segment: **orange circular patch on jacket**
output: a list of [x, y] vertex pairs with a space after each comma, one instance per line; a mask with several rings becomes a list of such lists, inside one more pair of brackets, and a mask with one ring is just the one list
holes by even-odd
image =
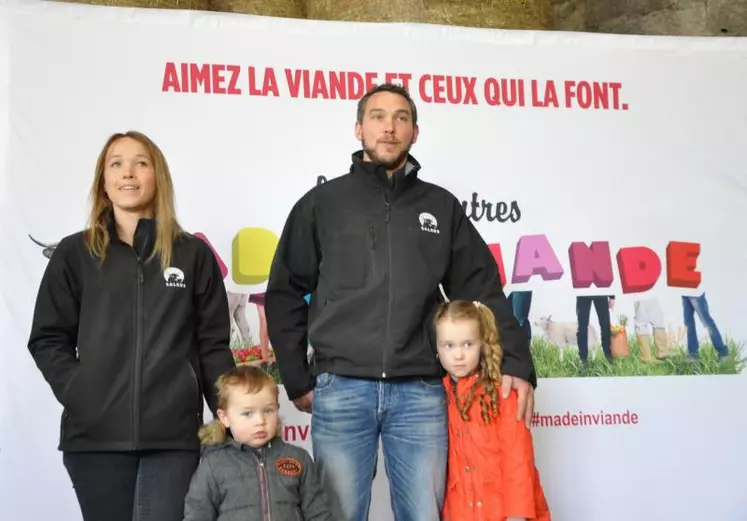
[[284, 457], [277, 460], [276, 465], [276, 469], [282, 474], [289, 476], [296, 476], [300, 474], [302, 470], [302, 465], [298, 460], [288, 457]]

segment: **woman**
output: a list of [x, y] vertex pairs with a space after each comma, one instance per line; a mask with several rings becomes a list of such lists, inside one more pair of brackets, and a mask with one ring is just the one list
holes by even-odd
[[146, 135], [132, 132], [110, 136], [99, 156], [91, 192], [92, 206], [88, 229], [62, 239], [51, 258], [39, 288], [28, 349], [63, 410], [59, 446], [85, 521], [182, 521], [184, 498], [199, 458], [198, 429], [202, 423], [203, 395], [214, 414], [216, 402], [213, 386], [219, 375], [235, 366], [229, 345], [230, 327], [226, 291], [216, 259], [205, 242], [184, 232], [176, 221], [173, 187], [167, 163], [160, 149]]

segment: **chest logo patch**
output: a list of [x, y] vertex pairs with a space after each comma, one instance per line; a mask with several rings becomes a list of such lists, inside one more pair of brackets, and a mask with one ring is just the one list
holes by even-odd
[[186, 288], [184, 272], [178, 268], [174, 267], [170, 267], [165, 270], [163, 274], [167, 287]]
[[298, 476], [302, 471], [302, 467], [301, 463], [297, 460], [293, 458], [288, 457], [284, 457], [279, 459], [276, 463], [276, 467], [277, 471], [284, 475], [291, 476]]
[[421, 230], [430, 233], [437, 234], [441, 233], [438, 227], [438, 222], [436, 218], [431, 213], [424, 212], [419, 215], [419, 221], [421, 226]]

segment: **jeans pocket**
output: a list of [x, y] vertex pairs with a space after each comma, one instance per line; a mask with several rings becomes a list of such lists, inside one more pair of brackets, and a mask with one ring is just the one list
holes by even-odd
[[432, 377], [428, 378], [424, 377], [418, 378], [418, 383], [426, 387], [427, 388], [435, 390], [439, 390], [443, 389], [443, 380], [439, 377]]
[[335, 375], [328, 372], [317, 374], [316, 379], [315, 392], [323, 392], [331, 387], [335, 379]]

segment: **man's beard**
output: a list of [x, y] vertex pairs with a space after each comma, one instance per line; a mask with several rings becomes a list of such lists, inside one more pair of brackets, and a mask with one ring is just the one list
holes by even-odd
[[364, 152], [372, 162], [383, 165], [388, 171], [400, 167], [408, 155], [412, 146], [411, 142], [392, 160], [388, 161], [383, 159], [376, 153], [375, 149], [366, 145], [365, 141], [362, 142]]

